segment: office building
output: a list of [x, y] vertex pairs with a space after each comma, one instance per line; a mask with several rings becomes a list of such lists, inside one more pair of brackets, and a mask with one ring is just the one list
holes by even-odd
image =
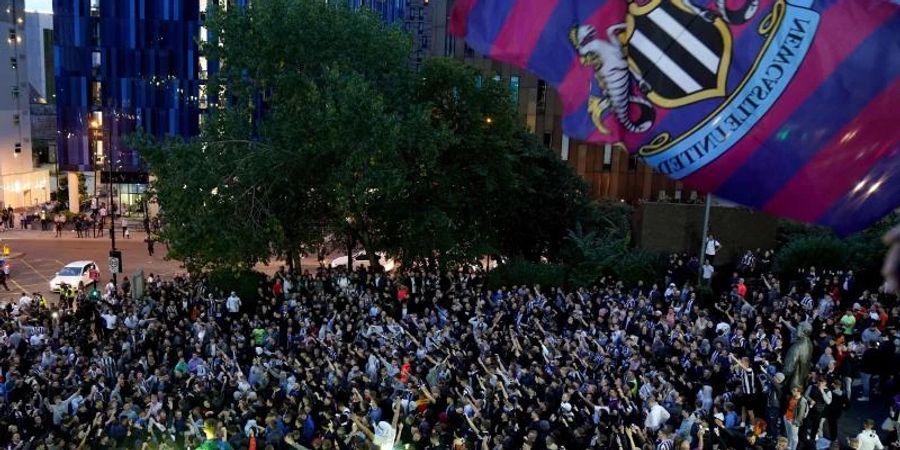
[[54, 0], [54, 65], [58, 137], [57, 141], [59, 165], [64, 170], [83, 172], [91, 176], [87, 188], [95, 194], [104, 195], [111, 178], [116, 203], [124, 206], [123, 211], [138, 203], [146, 187], [147, 175], [138, 153], [127, 145], [126, 138], [140, 128], [160, 139], [173, 136], [191, 137], [197, 134], [199, 127], [199, 95], [201, 70], [198, 43], [201, 21], [201, 0]]
[[28, 56], [26, 48], [24, 0], [0, 0], [0, 30], [4, 34], [0, 44], [0, 92], [0, 202], [3, 207], [24, 208], [33, 207], [50, 199], [49, 173], [47, 170], [35, 169], [32, 156], [30, 116], [30, 87], [28, 71]]

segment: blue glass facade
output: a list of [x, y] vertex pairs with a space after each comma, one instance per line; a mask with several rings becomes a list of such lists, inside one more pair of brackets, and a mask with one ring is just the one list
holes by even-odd
[[380, 16], [385, 23], [392, 24], [399, 21], [403, 21], [406, 17], [406, 9], [408, 5], [408, 0], [348, 0], [348, 5], [354, 9], [359, 9], [363, 8], [368, 9]]
[[140, 156], [126, 145], [125, 138], [139, 127], [158, 137], [197, 135], [199, 126], [198, 96], [200, 87], [198, 38], [200, 27], [199, 0], [54, 0], [55, 64], [59, 165], [64, 170], [92, 170], [104, 168], [108, 155], [118, 172], [143, 172]]

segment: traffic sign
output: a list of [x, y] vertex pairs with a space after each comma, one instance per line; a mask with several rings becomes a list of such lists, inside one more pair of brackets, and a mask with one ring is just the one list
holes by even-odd
[[108, 260], [109, 270], [111, 274], [117, 274], [123, 272], [123, 268], [121, 251], [110, 251]]

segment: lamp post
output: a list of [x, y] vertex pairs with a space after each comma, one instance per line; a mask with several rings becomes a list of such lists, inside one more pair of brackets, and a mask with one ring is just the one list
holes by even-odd
[[[95, 163], [100, 157], [105, 157], [108, 171], [108, 186], [110, 226], [111, 249], [109, 255], [109, 266], [112, 277], [113, 286], [117, 286], [117, 272], [121, 265], [120, 253], [116, 250], [115, 227], [115, 212], [113, 206], [113, 156], [112, 147], [109, 145], [105, 155], [101, 155], [101, 149], [97, 148], [98, 142], [102, 142], [102, 123], [96, 119], [92, 119], [89, 124], [92, 131], [91, 135], [95, 143], [94, 150]], [[95, 175], [95, 184], [98, 178]], [[97, 168], [102, 170], [102, 166]], [[115, 259], [115, 264], [112, 263]]]
[[[115, 214], [113, 190], [113, 169], [112, 146], [109, 146], [108, 163], [108, 177], [109, 185], [108, 189], [109, 193], [109, 207], [110, 225], [109, 232], [111, 240], [110, 262], [114, 257], [117, 261], [116, 268], [121, 267], [121, 262], [116, 247], [115, 218]], [[117, 274], [115, 270], [111, 270], [112, 274], [112, 281], [113, 285], [117, 290]], [[113, 264], [110, 264], [110, 268], [112, 269]]]

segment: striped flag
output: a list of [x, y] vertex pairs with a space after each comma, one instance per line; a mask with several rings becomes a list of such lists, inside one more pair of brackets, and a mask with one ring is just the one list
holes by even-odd
[[486, 56], [527, 69], [555, 86], [561, 97], [565, 133], [590, 142], [622, 144], [659, 171], [694, 188], [783, 217], [824, 224], [843, 234], [859, 230], [900, 206], [900, 118], [889, 110], [900, 102], [900, 8], [895, 1], [879, 0], [456, 0], [451, 17], [451, 31]]

